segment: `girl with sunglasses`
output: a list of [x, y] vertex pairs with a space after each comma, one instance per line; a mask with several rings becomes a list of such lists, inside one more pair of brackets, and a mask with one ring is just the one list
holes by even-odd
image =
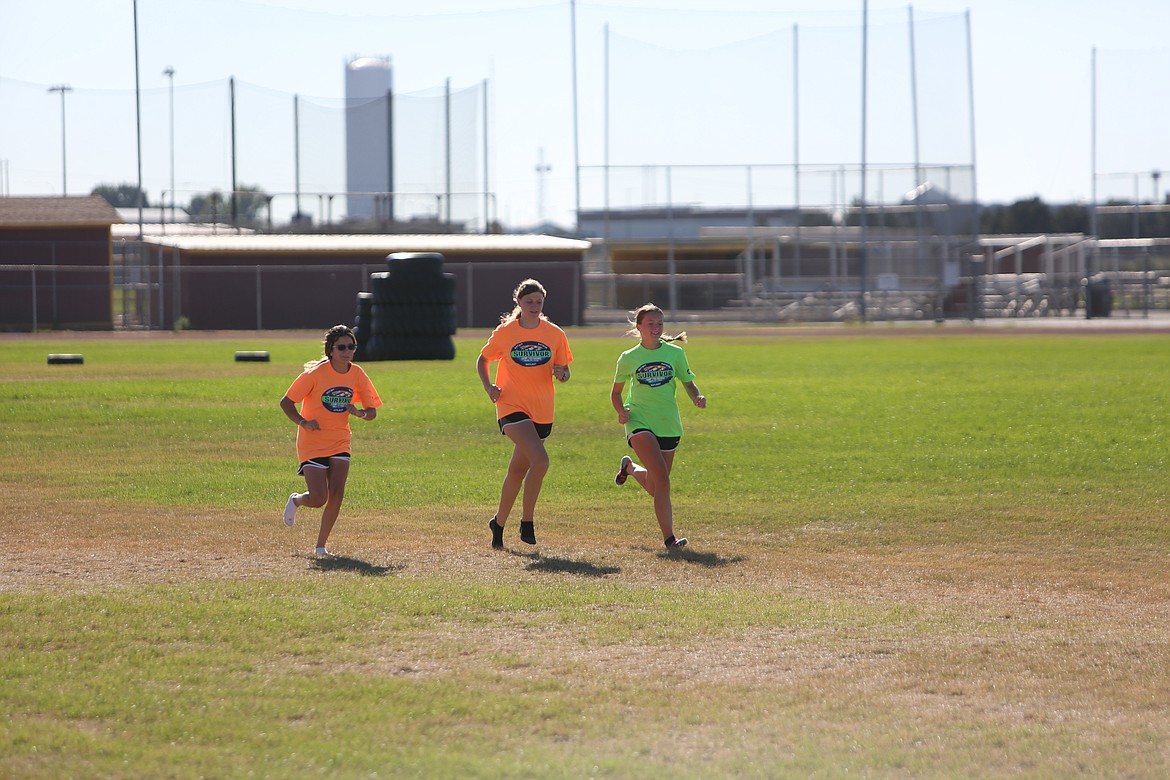
[[292, 384], [279, 404], [288, 418], [297, 425], [298, 474], [305, 478], [307, 492], [290, 494], [284, 510], [284, 522], [294, 526], [297, 507], [303, 507], [323, 508], [315, 551], [317, 555], [332, 556], [325, 545], [339, 514], [349, 471], [351, 431], [349, 423], [350, 415], [371, 422], [382, 403], [372, 383], [362, 368], [352, 362], [357, 340], [352, 330], [344, 325], [336, 325], [325, 332], [324, 357], [306, 364], [303, 372]]

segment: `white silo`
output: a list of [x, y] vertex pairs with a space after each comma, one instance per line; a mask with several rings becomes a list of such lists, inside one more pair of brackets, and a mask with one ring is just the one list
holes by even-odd
[[[388, 193], [393, 191], [393, 162], [391, 154], [391, 105], [392, 75], [389, 57], [361, 57], [351, 59], [346, 66], [346, 185], [348, 193]], [[350, 219], [385, 218], [391, 216], [389, 199], [367, 194], [350, 194], [347, 198], [347, 213]]]

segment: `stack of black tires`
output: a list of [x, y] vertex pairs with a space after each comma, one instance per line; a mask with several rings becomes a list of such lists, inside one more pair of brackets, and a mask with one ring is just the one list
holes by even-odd
[[370, 274], [371, 291], [358, 293], [354, 328], [358, 341], [356, 361], [407, 360], [452, 360], [456, 356], [452, 336], [456, 333], [455, 275], [443, 272], [444, 255], [437, 253], [395, 253], [387, 257], [388, 271]]

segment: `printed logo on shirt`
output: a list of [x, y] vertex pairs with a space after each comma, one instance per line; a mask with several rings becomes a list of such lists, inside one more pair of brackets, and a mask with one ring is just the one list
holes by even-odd
[[671, 364], [664, 362], [651, 362], [640, 365], [634, 373], [635, 380], [642, 384], [652, 387], [661, 386], [671, 381], [674, 376], [674, 370]]
[[348, 387], [340, 386], [326, 390], [322, 395], [321, 401], [324, 408], [328, 411], [336, 413], [342, 413], [346, 411], [347, 405], [351, 403], [354, 395], [353, 389]]
[[511, 359], [516, 363], [525, 367], [533, 367], [548, 363], [552, 358], [552, 350], [548, 345], [535, 341], [526, 341], [514, 345], [510, 353]]

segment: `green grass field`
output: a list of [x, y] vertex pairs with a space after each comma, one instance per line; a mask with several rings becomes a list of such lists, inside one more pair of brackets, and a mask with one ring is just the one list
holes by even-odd
[[[626, 446], [608, 402], [615, 356], [632, 343], [608, 331], [573, 330], [574, 379], [561, 388], [534, 548], [519, 543], [511, 522], [504, 552], [490, 550], [487, 528], [510, 450], [473, 370], [484, 332], [459, 336], [456, 362], [365, 364], [386, 405], [372, 424], [353, 421], [355, 458], [330, 562], [311, 557], [318, 511], [302, 509], [292, 530], [279, 519], [285, 498], [304, 483], [295, 473], [294, 430], [276, 404], [304, 363], [320, 351], [318, 334], [258, 334], [38, 337], [0, 339], [1, 456], [7, 533], [0, 549], [0, 776], [9, 777], [1142, 777], [1170, 776], [1170, 353], [1166, 335], [1043, 335], [864, 329], [825, 338], [753, 331], [706, 333], [697, 327], [687, 349], [709, 409], [683, 408], [686, 432], [673, 473], [676, 529], [692, 541], [680, 554], [663, 552], [649, 499], [632, 480], [620, 489], [611, 480]], [[84, 352], [82, 366], [47, 366], [50, 352]], [[234, 350], [270, 350], [271, 363], [234, 363]]]

